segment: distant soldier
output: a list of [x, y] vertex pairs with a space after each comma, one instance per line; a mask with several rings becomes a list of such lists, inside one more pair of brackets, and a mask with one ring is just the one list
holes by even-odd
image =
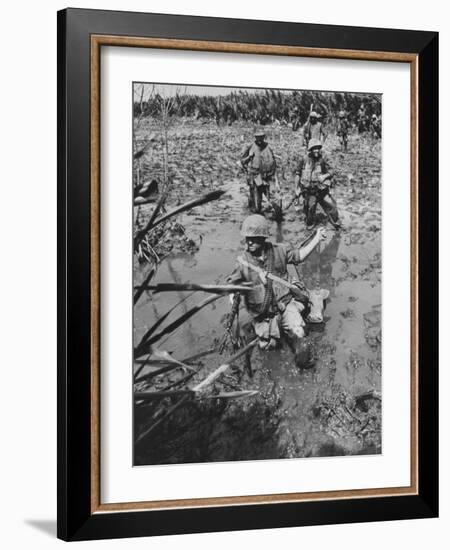
[[323, 143], [325, 140], [327, 135], [324, 129], [323, 123], [319, 121], [320, 116], [316, 111], [312, 111], [309, 116], [308, 120], [305, 124], [303, 128], [303, 136], [306, 147], [308, 147], [310, 140], [314, 139], [319, 141]]
[[294, 132], [298, 130], [300, 126], [300, 111], [299, 106], [295, 105], [292, 110], [290, 117], [292, 125], [292, 128]]
[[341, 110], [338, 114], [337, 133], [341, 147], [345, 151], [347, 150], [348, 138], [349, 127], [349, 123], [345, 112]]
[[364, 133], [367, 129], [367, 125], [368, 121], [367, 115], [363, 105], [361, 105], [358, 111], [357, 116], [357, 121], [358, 133], [360, 134]]
[[336, 229], [341, 228], [336, 202], [330, 194], [330, 188], [333, 176], [329, 163], [322, 155], [322, 144], [319, 140], [313, 139], [309, 142], [308, 150], [308, 154], [300, 158], [295, 173], [295, 194], [298, 199], [302, 194], [304, 202], [304, 211], [308, 230], [316, 224], [316, 212], [317, 204], [319, 204], [327, 215], [329, 220]]
[[319, 229], [311, 240], [303, 246], [298, 248], [289, 244], [273, 243], [267, 240], [269, 233], [268, 222], [263, 216], [256, 214], [246, 218], [242, 225], [241, 233], [245, 240], [245, 249], [238, 258], [235, 270], [228, 279], [229, 283], [250, 282], [254, 284], [253, 289], [245, 295], [246, 308], [251, 316], [255, 332], [259, 339], [260, 348], [269, 350], [278, 347], [282, 332], [287, 336], [289, 342], [296, 354], [296, 361], [303, 364], [308, 358], [308, 353], [303, 339], [305, 335], [303, 315], [307, 316], [309, 299], [307, 290], [298, 282], [289, 279], [287, 268], [288, 263], [296, 265], [305, 260], [308, 256], [326, 236], [323, 228]]
[[374, 113], [373, 113], [371, 118], [370, 123], [371, 134], [373, 138], [381, 138], [381, 122], [379, 117]]
[[261, 212], [263, 196], [273, 205], [278, 203], [280, 187], [276, 172], [277, 167], [275, 157], [273, 152], [266, 140], [266, 133], [262, 130], [256, 130], [254, 134], [255, 141], [250, 145], [245, 147], [241, 155], [240, 163], [248, 175], [247, 182], [249, 186], [250, 200], [250, 206], [256, 212]]

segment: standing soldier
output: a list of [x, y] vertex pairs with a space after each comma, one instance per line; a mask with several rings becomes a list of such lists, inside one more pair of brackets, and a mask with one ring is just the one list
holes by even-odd
[[300, 126], [300, 113], [299, 106], [295, 105], [292, 110], [291, 116], [290, 117], [292, 125], [292, 128], [294, 132], [298, 130]]
[[316, 111], [312, 111], [309, 116], [308, 120], [304, 126], [303, 130], [303, 134], [304, 142], [307, 148], [311, 139], [319, 140], [322, 144], [325, 140], [327, 135], [324, 129], [323, 123], [318, 120], [320, 116]]
[[301, 158], [297, 166], [295, 174], [295, 195], [297, 199], [302, 195], [304, 200], [304, 211], [306, 219], [307, 229], [312, 228], [316, 222], [316, 212], [317, 204], [319, 204], [327, 215], [329, 220], [336, 229], [341, 228], [336, 202], [330, 194], [330, 187], [332, 182], [333, 174], [327, 161], [322, 155], [322, 144], [319, 140], [313, 139], [309, 143], [308, 150], [308, 154]]
[[340, 145], [341, 143], [341, 148], [345, 151], [347, 151], [348, 138], [349, 124], [345, 111], [340, 111], [338, 115], [337, 136], [338, 134]]
[[237, 259], [237, 265], [233, 273], [228, 279], [229, 283], [248, 282], [253, 283], [252, 290], [245, 295], [245, 306], [252, 317], [255, 332], [259, 339], [259, 345], [261, 349], [267, 350], [276, 348], [280, 342], [281, 334], [285, 334], [296, 355], [296, 363], [305, 367], [309, 361], [309, 352], [304, 338], [305, 334], [304, 328], [305, 324], [302, 314], [306, 315], [309, 301], [308, 292], [300, 283], [289, 279], [287, 268], [288, 263], [296, 265], [303, 261], [326, 236], [323, 228], [319, 229], [311, 240], [302, 247], [297, 248], [287, 244], [273, 243], [267, 240], [269, 229], [267, 220], [261, 215], [255, 214], [246, 218], [242, 225], [241, 233], [246, 241], [246, 249]]
[[361, 104], [357, 114], [357, 121], [358, 133], [360, 134], [364, 133], [367, 129], [367, 121], [368, 123], [367, 117], [364, 106]]
[[[280, 192], [280, 187], [276, 172], [276, 160], [273, 152], [266, 140], [266, 133], [260, 129], [254, 132], [254, 143], [246, 147], [242, 153], [240, 162], [243, 168], [248, 174], [247, 182], [249, 186], [250, 200], [250, 205], [255, 212], [261, 212], [262, 207], [263, 194], [271, 204], [277, 214], [278, 201], [277, 196]], [[274, 189], [270, 189], [273, 183]]]
[[374, 113], [373, 113], [371, 118], [370, 123], [371, 134], [372, 138], [381, 138], [381, 125], [379, 117]]

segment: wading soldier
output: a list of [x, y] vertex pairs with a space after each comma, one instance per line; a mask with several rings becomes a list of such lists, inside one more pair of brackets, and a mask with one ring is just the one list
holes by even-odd
[[241, 156], [240, 162], [243, 168], [248, 174], [247, 182], [249, 186], [250, 200], [250, 206], [256, 212], [261, 212], [262, 208], [262, 200], [264, 195], [274, 208], [278, 203], [280, 188], [276, 172], [276, 160], [273, 152], [266, 140], [266, 136], [265, 132], [261, 130], [257, 130], [254, 134], [255, 142], [244, 149]]
[[358, 133], [360, 134], [364, 133], [367, 129], [368, 118], [363, 105], [361, 105], [358, 111], [357, 116], [357, 121]]
[[322, 155], [322, 144], [319, 140], [313, 139], [309, 143], [308, 150], [308, 154], [301, 158], [297, 166], [295, 174], [295, 195], [297, 200], [302, 194], [304, 202], [303, 206], [305, 215], [307, 228], [310, 229], [316, 224], [316, 212], [317, 204], [319, 204], [327, 215], [329, 220], [336, 229], [341, 228], [336, 202], [330, 194], [330, 186], [332, 182], [333, 174], [327, 161]]
[[379, 117], [374, 113], [371, 118], [370, 123], [371, 134], [372, 138], [381, 138], [381, 123]]
[[345, 152], [347, 149], [348, 139], [349, 123], [345, 111], [340, 111], [338, 115], [337, 133], [339, 140], [341, 147]]
[[323, 123], [319, 121], [319, 115], [314, 111], [312, 111], [309, 116], [308, 120], [304, 126], [303, 130], [303, 134], [304, 142], [308, 149], [309, 142], [313, 139], [318, 140], [323, 143], [325, 140], [327, 135], [324, 129]]
[[267, 220], [262, 215], [254, 214], [244, 220], [241, 231], [242, 235], [245, 239], [245, 250], [237, 259], [237, 265], [233, 273], [228, 279], [229, 283], [248, 282], [253, 283], [253, 289], [245, 295], [246, 308], [253, 319], [254, 330], [259, 339], [260, 349], [273, 349], [279, 346], [281, 335], [285, 334], [296, 356], [296, 361], [299, 366], [306, 366], [310, 359], [308, 348], [304, 339], [305, 333], [304, 329], [305, 323], [302, 314], [306, 315], [309, 301], [308, 292], [300, 283], [288, 279], [287, 264], [298, 264], [304, 260], [325, 237], [325, 230], [321, 227], [309, 242], [300, 248], [296, 248], [287, 244], [273, 243], [267, 240], [269, 229]]

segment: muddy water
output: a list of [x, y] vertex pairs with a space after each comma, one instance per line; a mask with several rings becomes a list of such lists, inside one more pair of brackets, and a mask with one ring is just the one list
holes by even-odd
[[[315, 368], [301, 371], [294, 364], [291, 351], [285, 348], [269, 353], [253, 352], [251, 363], [254, 374], [251, 378], [235, 371], [228, 381], [242, 389], [258, 389], [261, 397], [225, 403], [215, 401], [189, 408], [167, 423], [151, 449], [145, 449], [137, 455], [137, 463], [181, 462], [336, 455], [381, 452], [380, 408], [373, 409], [368, 420], [357, 411], [352, 413], [351, 400], [357, 395], [370, 390], [381, 392], [381, 233], [380, 158], [373, 154], [373, 144], [360, 143], [355, 136], [351, 141], [352, 151], [344, 155], [334, 150], [335, 160], [342, 165], [341, 184], [333, 189], [345, 229], [337, 234], [329, 224], [327, 238], [298, 268], [298, 274], [309, 288], [327, 288], [330, 292], [323, 325], [310, 327], [309, 336], [315, 359]], [[220, 201], [199, 208], [180, 219], [188, 235], [199, 244], [198, 252], [191, 254], [172, 254], [162, 261], [154, 282], [193, 282], [206, 283], [223, 282], [234, 266], [236, 255], [243, 245], [239, 230], [242, 219], [248, 214], [245, 182], [236, 176], [222, 180], [221, 187], [228, 192]], [[179, 359], [210, 348], [224, 334], [223, 319], [230, 306], [227, 298], [222, 298], [196, 315], [169, 337], [159, 343], [159, 348], [169, 350]], [[143, 297], [135, 307], [134, 326], [136, 343], [149, 326], [173, 306], [179, 304], [169, 319], [175, 318], [190, 306], [200, 301], [205, 295], [176, 292]], [[302, 215], [291, 207], [282, 223], [271, 222], [272, 241], [299, 244], [306, 236]], [[213, 354], [205, 361], [200, 379], [223, 362], [223, 357]], [[377, 424], [372, 431], [378, 436], [367, 439], [360, 427], [365, 421]], [[145, 270], [136, 265], [135, 282], [143, 279]], [[331, 152], [338, 145], [329, 138]], [[286, 203], [290, 194], [285, 181]], [[190, 426], [188, 430], [180, 431], [180, 426]], [[331, 406], [334, 412], [324, 416]]]

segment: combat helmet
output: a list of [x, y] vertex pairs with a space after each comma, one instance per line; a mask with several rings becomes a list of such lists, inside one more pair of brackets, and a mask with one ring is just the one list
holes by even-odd
[[313, 111], [312, 111], [309, 116], [311, 117], [309, 118], [320, 118], [320, 116], [317, 112]]
[[247, 217], [242, 224], [241, 233], [242, 237], [263, 237], [267, 238], [269, 235], [269, 228], [268, 223], [265, 217], [258, 214], [254, 214]]
[[308, 146], [308, 152], [310, 152], [313, 148], [318, 147], [322, 148], [322, 144], [320, 140], [314, 138], [310, 140]]
[[254, 137], [266, 137], [266, 133], [263, 129], [257, 128], [254, 131]]
[[340, 112], [339, 110], [338, 116], [341, 118], [345, 117], [345, 112], [341, 110]]

